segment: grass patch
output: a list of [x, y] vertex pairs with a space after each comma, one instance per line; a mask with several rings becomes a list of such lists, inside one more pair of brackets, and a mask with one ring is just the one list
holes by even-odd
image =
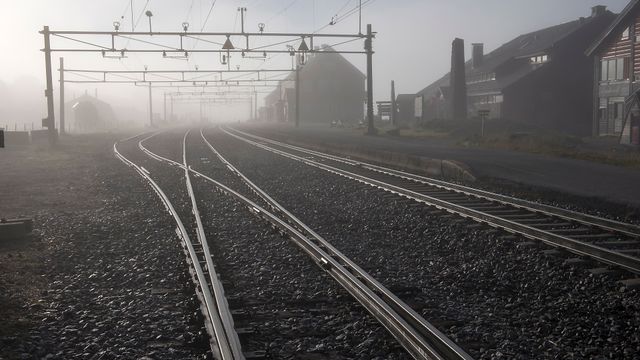
[[480, 119], [470, 119], [462, 122], [435, 120], [413, 129], [395, 128], [386, 129], [384, 133], [389, 136], [419, 139], [445, 139], [450, 141], [453, 146], [469, 148], [481, 148], [509, 150], [583, 160], [625, 167], [640, 169], [640, 151], [635, 148], [618, 144], [618, 139], [614, 137], [606, 138], [583, 138], [547, 131], [533, 126], [529, 124], [503, 120], [491, 120], [485, 122], [484, 136], [481, 136], [482, 130]]

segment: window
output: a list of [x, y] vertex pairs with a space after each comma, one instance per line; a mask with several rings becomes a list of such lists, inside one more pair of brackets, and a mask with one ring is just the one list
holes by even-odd
[[624, 58], [618, 58], [620, 59], [616, 59], [616, 79], [624, 79]]
[[613, 81], [626, 80], [630, 79], [631, 71], [631, 60], [628, 56], [624, 58], [619, 58], [604, 60], [602, 60], [601, 65], [601, 81]]
[[630, 35], [630, 27], [626, 27], [622, 33], [621, 40], [625, 40], [629, 39]]
[[474, 98], [473, 100], [473, 104], [477, 105], [496, 104], [501, 103], [505, 100], [504, 99], [503, 95], [489, 95], [485, 96], [479, 96]]
[[471, 75], [467, 77], [467, 84], [471, 84], [478, 83], [486, 82], [496, 80], [496, 74], [494, 73], [478, 73], [480, 74]]
[[608, 62], [608, 73], [607, 80], [611, 81], [612, 80], [616, 80], [616, 62], [615, 60], [611, 60], [609, 61]]
[[533, 64], [541, 64], [545, 63], [549, 61], [549, 59], [548, 55], [545, 54], [545, 55], [534, 56], [530, 58], [530, 63]]

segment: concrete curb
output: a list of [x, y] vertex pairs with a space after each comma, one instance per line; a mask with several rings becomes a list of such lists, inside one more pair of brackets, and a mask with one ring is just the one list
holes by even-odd
[[393, 152], [372, 150], [357, 146], [349, 146], [325, 143], [323, 145], [303, 143], [289, 139], [288, 143], [292, 145], [308, 148], [318, 151], [340, 156], [345, 156], [352, 159], [384, 166], [389, 166], [397, 169], [411, 171], [431, 177], [440, 177], [449, 180], [453, 180], [467, 182], [473, 182], [477, 180], [473, 174], [469, 166], [458, 161], [428, 158], [424, 157]]

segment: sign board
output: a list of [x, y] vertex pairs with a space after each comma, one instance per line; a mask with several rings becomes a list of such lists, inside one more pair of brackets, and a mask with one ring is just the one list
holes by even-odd
[[486, 119], [488, 118], [490, 114], [490, 110], [480, 110], [479, 109], [478, 114], [481, 119]]
[[422, 118], [423, 112], [423, 96], [417, 96], [414, 101], [414, 116], [417, 118]]

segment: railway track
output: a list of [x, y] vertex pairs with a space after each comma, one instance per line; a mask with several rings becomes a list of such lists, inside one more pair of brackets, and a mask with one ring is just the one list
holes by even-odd
[[[177, 225], [176, 232], [181, 240], [194, 282], [196, 286], [196, 293], [201, 305], [201, 309], [205, 319], [205, 325], [211, 337], [210, 347], [215, 357], [221, 359], [244, 359], [238, 336], [233, 326], [233, 319], [227, 303], [222, 285], [215, 271], [197, 207], [189, 172], [185, 167], [186, 184], [192, 203], [192, 209], [196, 221], [198, 242], [192, 241], [186, 228], [178, 213], [165, 192], [152, 178], [148, 170], [136, 164], [121, 153], [118, 149], [118, 142], [112, 147], [116, 157], [128, 166], [132, 167], [140, 176], [144, 178], [161, 199], [167, 210], [173, 217]], [[142, 147], [142, 143], [156, 135], [157, 133], [142, 138], [138, 143], [138, 147]], [[137, 137], [123, 140], [128, 141]]]
[[468, 354], [362, 269], [298, 219], [253, 183], [227, 161], [222, 156], [201, 132], [201, 138], [231, 172], [238, 176], [265, 205], [263, 206], [225, 185], [191, 168], [187, 162], [187, 133], [183, 139], [183, 160], [179, 162], [157, 154], [145, 147], [144, 143], [156, 134], [145, 137], [138, 142], [139, 149], [154, 159], [184, 171], [191, 204], [196, 220], [198, 242], [192, 242], [185, 227], [165, 193], [153, 180], [147, 170], [128, 159], [119, 152], [115, 143], [114, 150], [119, 159], [136, 170], [154, 188], [178, 224], [178, 233], [183, 240], [199, 291], [198, 295], [201, 300], [212, 338], [212, 350], [223, 359], [241, 359], [243, 355], [233, 327], [233, 320], [224, 297], [222, 287], [217, 281], [209, 250], [205, 245], [206, 239], [197, 207], [196, 199], [191, 182], [192, 176], [207, 181], [217, 191], [233, 198], [243, 204], [254, 214], [288, 237], [301, 249], [312, 258], [315, 263], [332, 277], [376, 318], [398, 341], [413, 358], [420, 359], [471, 359]]
[[621, 268], [636, 274], [640, 274], [640, 227], [625, 223], [493, 193], [443, 181], [412, 174], [398, 170], [327, 154], [254, 135], [235, 129], [223, 128], [226, 134], [262, 149], [363, 183], [493, 227], [502, 230], [531, 239], [541, 241], [551, 246], [563, 249], [582, 257], [587, 257], [609, 265]]

